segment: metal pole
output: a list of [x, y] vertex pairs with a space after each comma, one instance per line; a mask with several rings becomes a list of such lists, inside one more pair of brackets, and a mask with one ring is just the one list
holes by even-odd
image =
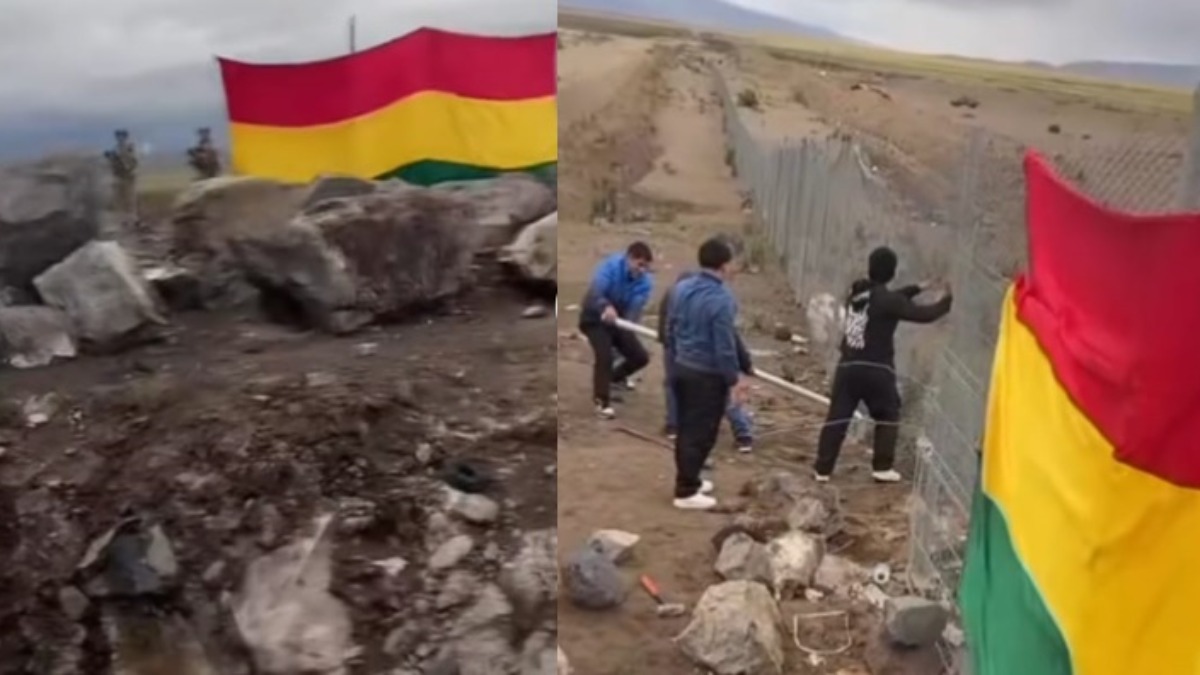
[[[827, 407], [831, 404], [830, 399], [818, 393], [785, 380], [777, 376], [755, 368], [755, 378], [782, 390], [802, 397]], [[647, 327], [621, 319], [616, 319], [617, 327], [651, 339], [657, 340], [658, 336], [657, 332]], [[861, 418], [861, 413], [855, 412], [855, 419]]]
[[348, 28], [349, 30], [349, 52], [352, 54], [356, 53], [357, 49], [356, 44], [356, 16], [351, 15]]

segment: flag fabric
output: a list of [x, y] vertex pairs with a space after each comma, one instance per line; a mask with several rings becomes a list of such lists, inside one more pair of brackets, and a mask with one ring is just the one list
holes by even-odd
[[230, 137], [233, 169], [236, 173], [299, 182], [307, 181], [321, 174], [341, 174], [373, 179], [395, 177], [425, 185], [448, 180], [484, 177], [507, 171], [539, 171], [553, 169], [557, 159], [556, 36], [552, 33], [518, 37], [485, 37], [424, 28], [380, 46], [334, 59], [307, 63], [268, 65], [219, 59], [231, 128]]
[[976, 496], [960, 598], [975, 675], [1200, 675], [1200, 643], [1192, 631], [1200, 606], [1200, 339], [1200, 215], [1133, 216], [1104, 209], [1063, 184], [1042, 159], [1032, 154], [1025, 160], [1030, 267], [1007, 294], [992, 375], [979, 488]]

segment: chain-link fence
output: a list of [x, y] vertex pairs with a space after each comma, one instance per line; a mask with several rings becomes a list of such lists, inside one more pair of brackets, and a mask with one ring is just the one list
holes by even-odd
[[[989, 380], [1004, 295], [1026, 258], [1023, 147], [1011, 140], [975, 128], [962, 137], [962, 164], [948, 181], [954, 184], [939, 202], [916, 208], [906, 196], [913, 180], [877, 173], [862, 146], [847, 136], [768, 143], [755, 137], [742, 115], [745, 105], [722, 78], [717, 77], [724, 104], [731, 165], [751, 200], [764, 234], [785, 268], [796, 297], [808, 306], [813, 340], [833, 349], [837, 339], [836, 306], [872, 246], [887, 243], [924, 275], [945, 274], [955, 290], [955, 309], [938, 334], [926, 331], [900, 346], [900, 369], [911, 378], [903, 389], [907, 422], [919, 425], [911, 513], [910, 558], [906, 577], [914, 592], [953, 603], [961, 576], [971, 500], [977, 479]], [[1141, 133], [1111, 144], [1083, 136], [1056, 139], [1055, 149], [1046, 152], [1059, 171], [1083, 193], [1117, 210], [1146, 213], [1200, 207], [1200, 156], [1186, 134]], [[958, 655], [951, 648], [944, 652], [949, 672], [958, 672]]]
[[[888, 183], [864, 148], [850, 136], [839, 134], [768, 143], [757, 138], [739, 114], [739, 103], [720, 78], [717, 83], [723, 93], [730, 166], [747, 192], [769, 252], [781, 263], [799, 304], [805, 308], [811, 348], [830, 367], [840, 339], [838, 311], [852, 282], [865, 274], [867, 254], [874, 246], [887, 245], [896, 250], [901, 261], [900, 276], [912, 277], [906, 270], [938, 275], [947, 273], [949, 233]], [[898, 360], [908, 375], [931, 373], [934, 351], [905, 335], [897, 342]], [[911, 409], [916, 409], [923, 392], [920, 386], [902, 386], [902, 394]]]

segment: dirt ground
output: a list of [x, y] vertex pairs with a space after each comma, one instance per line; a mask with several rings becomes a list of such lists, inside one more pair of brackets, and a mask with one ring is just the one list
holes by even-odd
[[[650, 241], [655, 248], [658, 291], [691, 265], [696, 247], [709, 234], [725, 231], [749, 240], [741, 198], [725, 164], [720, 107], [705, 67], [706, 53], [682, 43], [566, 33], [560, 59], [562, 109], [570, 113], [560, 117], [560, 206], [564, 215], [559, 243], [562, 306], [579, 301], [596, 260], [638, 238]], [[660, 437], [663, 420], [661, 363], [655, 361], [635, 392], [626, 394], [615, 422], [600, 422], [592, 413], [590, 398], [590, 352], [575, 332], [576, 313], [567, 310], [559, 319], [559, 497], [560, 557], [572, 554], [595, 529], [618, 528], [641, 535], [634, 562], [625, 570], [632, 587], [643, 573], [655, 579], [670, 600], [694, 604], [706, 587], [716, 582], [712, 536], [740, 509], [737, 494], [745, 483], [775, 469], [793, 470], [806, 481], [822, 411], [759, 386], [752, 398], [761, 442], [752, 457], [735, 455], [729, 435], [720, 442], [715, 482], [730, 508], [719, 514], [682, 513], [670, 506], [673, 468], [670, 452]], [[695, 671], [672, 643], [687, 619], [658, 619], [651, 598], [636, 591], [618, 611], [607, 614], [584, 613], [563, 600], [559, 601], [560, 643], [578, 672], [588, 675], [650, 673], [681, 675]], [[842, 553], [862, 563], [903, 563], [906, 486], [880, 488], [869, 482], [863, 448], [848, 448], [838, 487], [849, 525], [837, 544]], [[811, 361], [770, 337], [776, 324], [799, 326], [800, 315], [785, 285], [768, 270], [741, 275], [734, 283], [746, 316], [746, 335], [763, 369], [788, 373], [803, 383], [819, 387], [822, 377]], [[849, 605], [857, 648], [823, 665], [831, 670], [861, 668], [875, 622], [863, 608]], [[591, 212], [597, 187], [615, 184], [619, 224], [593, 223]], [[841, 625], [802, 627], [800, 640], [826, 647], [843, 638]], [[814, 610], [802, 602], [784, 606], [786, 618]], [[639, 439], [622, 428], [650, 437]]]
[[[380, 673], [427, 660], [441, 645], [458, 606], [439, 597], [441, 573], [428, 573], [425, 565], [443, 532], [442, 477], [448, 468], [465, 461], [496, 479], [487, 494], [501, 506], [495, 522], [465, 529], [477, 543], [460, 568], [485, 580], [494, 578], [522, 532], [554, 526], [556, 504], [553, 349], [549, 320], [522, 320], [523, 297], [504, 287], [488, 285], [435, 315], [342, 339], [297, 332], [262, 321], [255, 313], [178, 315], [165, 341], [117, 356], [88, 357], [38, 370], [0, 372], [0, 673], [192, 673], [156, 627], [112, 646], [111, 624], [183, 616], [217, 674], [253, 672], [232, 634], [228, 598], [238, 593], [248, 560], [310, 531], [314, 515], [338, 514], [332, 592], [350, 608], [355, 643], [361, 647], [349, 672]], [[62, 589], [81, 581], [76, 569], [88, 545], [128, 515], [141, 515], [162, 526], [178, 560], [180, 587], [166, 595], [127, 603], [67, 603]], [[393, 574], [377, 563], [390, 560], [401, 568]]]

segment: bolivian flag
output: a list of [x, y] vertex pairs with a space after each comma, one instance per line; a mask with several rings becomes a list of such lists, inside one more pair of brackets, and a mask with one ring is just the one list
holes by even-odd
[[1030, 268], [1008, 293], [995, 358], [982, 460], [981, 488], [975, 503], [961, 598], [975, 675], [1200, 675], [1200, 407], [1200, 215], [1134, 216], [1105, 210], [1063, 185], [1039, 157], [1026, 159]]
[[522, 37], [484, 37], [422, 29], [372, 49], [329, 60], [299, 64], [263, 65], [219, 59], [231, 128], [232, 163], [235, 173], [300, 182], [328, 172], [370, 178], [396, 177], [419, 184], [490, 176], [503, 171], [538, 171], [552, 167], [557, 159], [556, 40], [554, 33]]

